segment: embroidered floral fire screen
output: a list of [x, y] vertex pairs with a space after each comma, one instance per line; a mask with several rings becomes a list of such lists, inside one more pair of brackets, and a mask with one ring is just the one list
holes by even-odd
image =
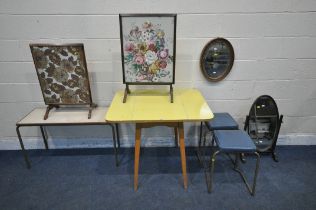
[[139, 85], [144, 84], [150, 85], [161, 84], [174, 84], [175, 72], [176, 26], [176, 14], [120, 14], [120, 30], [123, 76], [123, 80], [124, 84], [135, 84]]
[[92, 104], [91, 93], [85, 56], [83, 44], [56, 45], [42, 44], [30, 44], [30, 46], [34, 62], [38, 77], [45, 103], [48, 105], [59, 105]]

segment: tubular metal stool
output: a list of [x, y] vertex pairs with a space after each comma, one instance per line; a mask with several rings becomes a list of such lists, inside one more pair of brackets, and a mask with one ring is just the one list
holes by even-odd
[[[235, 154], [235, 160], [232, 160], [234, 166], [234, 170], [238, 172], [241, 176], [247, 187], [247, 188], [253, 197], [255, 193], [256, 181], [258, 173], [260, 158], [259, 152], [256, 152], [256, 146], [252, 140], [246, 132], [241, 130], [215, 130], [212, 140], [212, 149], [214, 145], [214, 141], [215, 139], [218, 149], [219, 150], [212, 152], [211, 156], [210, 167], [208, 167], [204, 164], [205, 173], [207, 185], [208, 192], [210, 193], [212, 189], [212, 182], [215, 163], [216, 157], [220, 152]], [[242, 153], [251, 154], [255, 154], [257, 157], [255, 172], [252, 186], [249, 185], [245, 176], [242, 171], [239, 167], [239, 155]]]
[[[224, 112], [225, 113], [214, 113], [214, 118], [210, 121], [205, 122], [205, 125], [209, 131], [220, 130], [235, 130], [239, 129], [238, 123], [236, 122], [232, 116], [228, 113]], [[202, 121], [200, 126], [199, 141], [199, 146], [201, 146], [202, 137], [203, 127], [203, 123]]]
[[210, 120], [212, 121], [205, 122], [206, 126], [209, 130], [231, 130], [238, 129], [238, 124], [234, 119], [229, 113], [223, 112], [225, 113], [214, 113], [214, 119]]
[[[238, 130], [239, 128], [238, 124], [230, 114], [226, 112], [222, 112], [224, 113], [214, 113], [214, 118], [210, 121], [204, 122], [207, 130], [212, 132], [216, 130]], [[205, 141], [204, 141], [202, 146], [202, 142], [203, 124], [203, 122], [201, 122], [200, 127], [199, 138], [197, 154], [197, 157], [201, 165], [204, 160], [205, 150], [201, 151], [201, 146], [205, 147]]]

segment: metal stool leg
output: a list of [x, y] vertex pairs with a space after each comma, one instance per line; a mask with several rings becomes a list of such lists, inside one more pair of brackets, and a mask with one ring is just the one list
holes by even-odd
[[199, 148], [201, 146], [202, 136], [203, 126], [203, 122], [201, 122], [200, 125], [199, 140], [198, 144]]
[[[200, 123], [200, 124], [198, 145], [196, 152], [196, 155], [199, 163], [203, 168], [204, 164], [203, 162], [204, 160], [204, 156], [205, 152], [204, 149], [206, 148], [203, 148], [203, 154], [201, 154], [202, 147], [206, 147], [205, 146], [205, 140], [204, 141], [204, 145], [202, 146], [202, 138], [203, 126], [203, 122]], [[206, 133], [204, 135], [204, 139], [205, 139]], [[202, 157], [203, 155], [203, 159]]]
[[[205, 168], [205, 164], [206, 160], [205, 159], [206, 143], [206, 139], [207, 133], [211, 132], [210, 131], [206, 131], [204, 134], [203, 143], [202, 140], [199, 142], [198, 150], [197, 148], [196, 155], [198, 159], [199, 164], [203, 167]], [[211, 148], [213, 152], [214, 139], [212, 137], [212, 148]]]
[[259, 168], [260, 160], [260, 156], [258, 152], [253, 153], [257, 156], [255, 172], [252, 186], [251, 187], [247, 181], [246, 177], [242, 171], [238, 166], [239, 160], [239, 153], [236, 154], [235, 164], [234, 166], [234, 170], [238, 172], [241, 176], [244, 182], [245, 183], [248, 190], [253, 197], [255, 194], [255, 190], [257, 177]]
[[215, 165], [216, 155], [220, 153], [220, 151], [217, 151], [213, 153], [211, 159], [211, 164], [210, 171], [211, 172], [207, 173], [207, 169], [205, 169], [205, 174], [206, 178], [207, 186], [208, 193], [211, 193], [212, 189], [212, 185], [213, 175]]

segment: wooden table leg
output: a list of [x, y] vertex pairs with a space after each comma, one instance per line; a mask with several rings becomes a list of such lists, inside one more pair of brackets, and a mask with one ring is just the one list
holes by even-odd
[[184, 135], [184, 131], [183, 122], [179, 122], [178, 125], [179, 138], [180, 146], [181, 162], [182, 168], [183, 180], [184, 184], [184, 188], [187, 189], [188, 182], [187, 178], [186, 165], [186, 159], [185, 148]]
[[139, 162], [140, 149], [141, 141], [141, 126], [140, 124], [136, 124], [136, 128], [135, 141], [135, 152], [134, 169], [134, 191], [137, 191], [138, 185], [138, 180]]

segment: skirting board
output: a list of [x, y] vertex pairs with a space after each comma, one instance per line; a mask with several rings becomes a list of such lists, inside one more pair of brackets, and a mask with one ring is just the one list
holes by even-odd
[[[109, 148], [113, 147], [113, 142], [111, 138], [55, 138], [53, 139], [49, 138], [48, 141], [49, 148], [53, 149], [76, 148]], [[278, 140], [277, 145], [316, 145], [316, 135], [280, 135]], [[146, 138], [146, 136], [142, 142], [142, 146], [149, 147], [170, 147], [175, 145], [175, 142], [173, 138], [159, 137], [154, 137]], [[20, 148], [19, 142], [17, 137], [9, 137], [4, 139], [0, 139], [0, 150], [19, 150]], [[26, 149], [44, 149], [44, 144], [42, 139], [38, 137], [24, 137], [23, 139], [24, 145]], [[134, 147], [134, 138], [131, 136], [121, 136], [121, 147]], [[196, 146], [198, 141], [197, 137], [188, 137], [186, 140], [186, 146]]]

